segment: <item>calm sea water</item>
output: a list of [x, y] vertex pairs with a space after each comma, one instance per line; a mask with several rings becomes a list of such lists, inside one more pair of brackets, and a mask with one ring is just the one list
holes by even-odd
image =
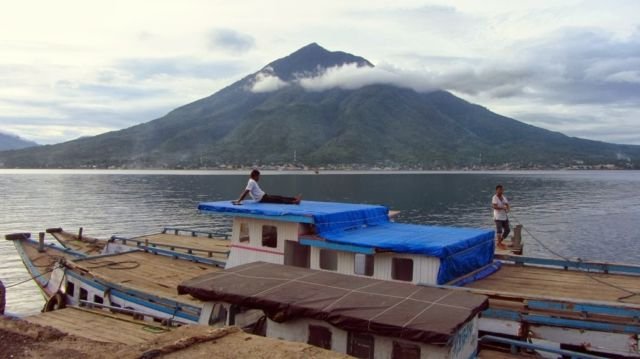
[[[540, 256], [553, 256], [535, 241], [540, 241], [562, 255], [587, 259], [640, 264], [640, 172], [622, 171], [599, 171], [593, 172], [376, 173], [326, 173], [316, 174], [264, 173], [259, 184], [269, 193], [288, 195], [304, 194], [302, 199], [382, 204], [401, 212], [396, 221], [423, 224], [480, 227], [492, 227], [490, 200], [496, 184], [502, 183], [513, 208], [511, 219], [513, 224], [522, 223], [528, 231], [524, 233], [525, 253]], [[201, 214], [196, 211], [197, 202], [236, 198], [246, 184], [247, 173], [192, 171], [82, 171], [0, 170], [0, 234], [25, 231], [36, 233], [48, 227], [62, 227], [72, 232], [83, 226], [85, 235], [107, 238], [113, 235], [132, 236], [156, 232], [166, 225], [206, 229], [228, 229], [229, 220]], [[43, 300], [35, 284], [30, 282], [7, 289], [8, 312], [22, 315], [37, 312], [42, 308]], [[29, 278], [12, 244], [2, 239], [0, 243], [0, 278], [7, 286]]]

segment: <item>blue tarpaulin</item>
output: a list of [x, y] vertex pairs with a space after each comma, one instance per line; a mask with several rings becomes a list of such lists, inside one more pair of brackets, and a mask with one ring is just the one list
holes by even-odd
[[401, 253], [410, 253], [426, 255], [440, 258], [441, 263], [438, 275], [438, 284], [443, 284], [486, 265], [492, 261], [494, 250], [494, 232], [491, 230], [406, 224], [389, 222], [388, 222], [354, 230], [331, 231], [318, 234], [323, 238], [331, 242], [369, 247]]
[[304, 200], [300, 205], [268, 204], [246, 201], [241, 205], [234, 205], [229, 201], [209, 202], [201, 203], [198, 207], [200, 211], [223, 213], [241, 216], [257, 216], [290, 221], [316, 224], [316, 234], [329, 242], [359, 246], [400, 253], [409, 253], [426, 255], [440, 258], [441, 263], [438, 275], [438, 284], [443, 284], [488, 264], [493, 260], [494, 246], [494, 234], [493, 230], [418, 225], [389, 222], [388, 210], [385, 206], [309, 201]]
[[257, 216], [272, 217], [276, 220], [286, 217], [287, 221], [298, 221], [308, 223], [315, 223], [317, 232], [322, 232], [339, 229], [359, 228], [359, 227], [388, 221], [388, 207], [377, 205], [356, 204], [329, 202], [320, 202], [303, 200], [299, 205], [260, 203], [248, 200], [241, 205], [235, 205], [228, 201], [204, 202], [199, 204], [198, 209], [207, 212], [213, 212], [249, 216]]

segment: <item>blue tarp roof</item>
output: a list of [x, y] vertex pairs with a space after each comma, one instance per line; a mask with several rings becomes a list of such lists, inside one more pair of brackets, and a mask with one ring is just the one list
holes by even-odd
[[317, 235], [328, 242], [402, 253], [420, 254], [441, 258], [441, 264], [437, 283], [442, 284], [487, 264], [493, 259], [494, 245], [494, 231], [483, 229], [431, 226], [396, 223], [388, 221], [388, 209], [384, 206], [357, 204], [305, 201], [298, 205], [270, 204], [247, 201], [240, 205], [233, 205], [230, 201], [208, 202], [200, 203], [198, 209], [202, 211], [252, 217], [271, 218], [277, 220], [315, 224]]
[[494, 247], [494, 231], [481, 229], [429, 226], [387, 222], [350, 230], [334, 230], [318, 234], [329, 243], [336, 243], [342, 245], [348, 245], [373, 248], [377, 250], [386, 250], [397, 253], [410, 253], [438, 257], [440, 261], [437, 278], [437, 284], [445, 284], [451, 281], [485, 266], [493, 261]]
[[228, 201], [206, 202], [200, 203], [198, 207], [201, 211], [251, 217], [279, 217], [274, 219], [284, 221], [306, 223], [314, 223], [318, 232], [322, 232], [330, 230], [359, 227], [388, 221], [388, 208], [384, 206], [374, 205], [327, 202], [320, 202], [303, 200], [299, 205], [260, 203], [253, 201], [243, 201], [243, 205], [235, 205]]
[[410, 253], [423, 254], [436, 257], [443, 258], [475, 246], [488, 240], [493, 242], [494, 234], [493, 230], [466, 228], [431, 226], [388, 222], [355, 230], [342, 230], [325, 232], [318, 234], [326, 240], [337, 243], [368, 247], [402, 253]]

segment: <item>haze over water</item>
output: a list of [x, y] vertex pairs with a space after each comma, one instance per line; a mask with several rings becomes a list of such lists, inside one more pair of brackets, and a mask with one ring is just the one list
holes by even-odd
[[[512, 204], [511, 224], [523, 223], [528, 232], [523, 232], [526, 255], [554, 257], [535, 241], [540, 241], [566, 257], [640, 264], [640, 246], [636, 245], [640, 231], [640, 174], [636, 171], [598, 171], [594, 172], [481, 172], [387, 173], [322, 173], [318, 175], [306, 173], [264, 172], [259, 184], [267, 193], [289, 195], [303, 194], [303, 200], [333, 201], [382, 204], [401, 212], [396, 221], [421, 224], [493, 228], [490, 201], [497, 183], [505, 185], [505, 193]], [[82, 226], [87, 236], [107, 238], [112, 235], [131, 236], [157, 232], [164, 226], [174, 226], [207, 229], [228, 229], [230, 219], [201, 214], [196, 211], [197, 202], [235, 199], [243, 188], [248, 177], [246, 173], [205, 171], [88, 171], [0, 170], [0, 188], [2, 192], [0, 211], [0, 234], [27, 231], [35, 234], [49, 227], [61, 227], [73, 232]], [[43, 302], [36, 285], [30, 282], [8, 289], [7, 303], [9, 313], [26, 314], [40, 311]], [[12, 244], [0, 239], [0, 279], [7, 285], [28, 279], [28, 275]]]

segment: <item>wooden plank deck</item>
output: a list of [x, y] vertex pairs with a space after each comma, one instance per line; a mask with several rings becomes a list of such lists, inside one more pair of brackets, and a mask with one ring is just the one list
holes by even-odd
[[[150, 246], [159, 245], [158, 248], [165, 249], [170, 249], [171, 246], [176, 246], [175, 251], [182, 253], [188, 253], [187, 247], [193, 249], [193, 254], [206, 257], [209, 254], [206, 252], [211, 252], [211, 258], [222, 261], [226, 261], [230, 247], [230, 240], [215, 238], [210, 238], [201, 236], [197, 237], [189, 235], [166, 233], [147, 235], [133, 238], [133, 240], [142, 241], [148, 240]], [[135, 246], [132, 242], [130, 245]]]
[[177, 285], [184, 281], [203, 274], [222, 270], [221, 268], [211, 265], [191, 262], [183, 259], [175, 259], [170, 257], [148, 253], [140, 251], [83, 260], [74, 261], [73, 265], [82, 269], [102, 280], [124, 287], [189, 304], [194, 304], [200, 302], [190, 296], [177, 294]]
[[88, 255], [97, 255], [102, 253], [102, 251], [106, 244], [106, 241], [102, 241], [97, 239], [83, 236], [83, 239], [78, 239], [78, 235], [64, 231], [56, 232], [51, 231], [50, 234], [59, 242], [64, 246], [78, 252], [84, 253]]
[[[491, 276], [467, 285], [468, 288], [474, 288], [496, 292], [510, 293], [520, 295], [563, 299], [570, 298], [581, 300], [608, 302], [618, 302], [618, 299], [629, 294], [629, 292], [640, 293], [640, 276], [617, 274], [591, 273], [573, 270], [565, 270], [558, 268], [549, 268], [526, 265], [503, 264], [502, 268]], [[640, 296], [634, 296], [623, 301], [625, 303], [640, 304]], [[617, 288], [624, 288], [626, 291]]]
[[138, 344], [147, 342], [154, 339], [159, 335], [169, 331], [168, 327], [163, 327], [155, 323], [135, 320], [130, 316], [102, 311], [98, 310], [72, 307], [27, 317], [23, 318], [28, 322], [55, 328], [65, 333], [101, 342], [106, 342], [128, 344]]

